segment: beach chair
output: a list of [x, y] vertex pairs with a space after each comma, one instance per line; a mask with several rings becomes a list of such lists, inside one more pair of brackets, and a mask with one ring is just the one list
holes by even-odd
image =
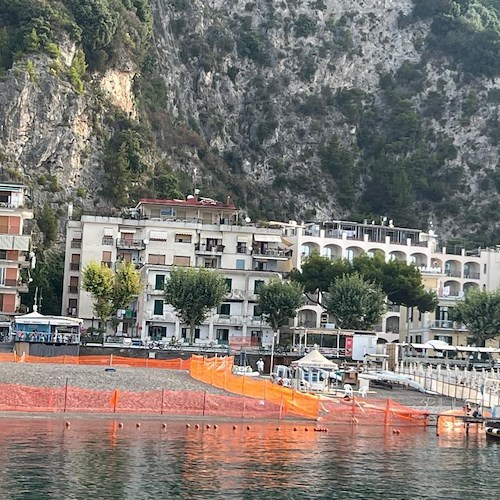
[[344, 387], [344, 392], [345, 396], [353, 397], [353, 389], [351, 385], [349, 384], [345, 384]]

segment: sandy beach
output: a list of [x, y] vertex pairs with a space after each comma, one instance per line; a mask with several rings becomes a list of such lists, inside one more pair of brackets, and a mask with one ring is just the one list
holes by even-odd
[[109, 367], [86, 365], [40, 364], [18, 363], [0, 363], [0, 384], [16, 384], [40, 387], [63, 387], [67, 384], [73, 387], [96, 390], [122, 390], [137, 392], [157, 390], [206, 391], [216, 394], [227, 394], [226, 392], [191, 378], [188, 371], [116, 366], [114, 372], [106, 371]]
[[[10, 363], [0, 363], [0, 384], [16, 384], [40, 387], [63, 387], [67, 384], [74, 387], [97, 390], [120, 390], [136, 392], [160, 390], [197, 391], [206, 391], [213, 394], [228, 394], [227, 392], [191, 378], [188, 372], [183, 370], [167, 370], [163, 369], [116, 366], [114, 372], [106, 371], [106, 367], [101, 366], [81, 365]], [[424, 409], [428, 409], [432, 414], [461, 405], [461, 402], [444, 397], [425, 394], [415, 390], [395, 385], [392, 390], [372, 387], [367, 395], [367, 399], [391, 399], [403, 405]]]

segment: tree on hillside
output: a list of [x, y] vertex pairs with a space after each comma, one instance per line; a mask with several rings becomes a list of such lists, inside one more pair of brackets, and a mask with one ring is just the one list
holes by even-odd
[[94, 314], [104, 323], [104, 331], [106, 331], [106, 326], [115, 311], [126, 307], [134, 296], [139, 294], [142, 288], [139, 273], [136, 271], [133, 263], [122, 263], [121, 267], [115, 272], [108, 267], [97, 262], [90, 262], [84, 269], [82, 275], [82, 289], [90, 293], [92, 298]]
[[468, 341], [478, 346], [484, 346], [486, 340], [495, 338], [500, 336], [500, 291], [488, 292], [487, 291], [471, 290], [466, 296], [464, 301], [457, 304], [453, 310], [453, 319], [465, 324], [470, 333]]
[[385, 310], [385, 295], [380, 286], [371, 282], [367, 281], [358, 273], [345, 275], [334, 280], [325, 296], [324, 303], [328, 312], [333, 318], [338, 328], [343, 328], [361, 330], [371, 330], [379, 321]]
[[260, 287], [258, 305], [264, 317], [275, 333], [291, 318], [295, 317], [297, 310], [304, 302], [304, 290], [302, 286], [293, 282], [284, 282], [277, 279], [273, 279]]
[[194, 343], [194, 338], [195, 328], [201, 324], [206, 318], [212, 309], [218, 307], [222, 302], [227, 292], [226, 282], [224, 276], [218, 273], [205, 268], [193, 269], [195, 268], [177, 268], [172, 271], [165, 283], [164, 290], [164, 294], [166, 301], [174, 307], [178, 316], [187, 324], [190, 330], [190, 343]]

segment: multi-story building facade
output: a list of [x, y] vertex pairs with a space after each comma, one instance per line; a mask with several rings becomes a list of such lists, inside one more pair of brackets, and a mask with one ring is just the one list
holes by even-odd
[[2, 183], [0, 187], [0, 333], [7, 334], [12, 320], [18, 311], [20, 304], [20, 292], [28, 292], [28, 284], [21, 281], [21, 269], [30, 265], [29, 251], [30, 253], [31, 236], [25, 234], [25, 220], [33, 218], [27, 187], [20, 184]]
[[[291, 243], [290, 248], [294, 250], [292, 266], [300, 270], [303, 260], [314, 252], [332, 259], [344, 258], [350, 260], [361, 254], [373, 255], [379, 253], [387, 260], [401, 260], [409, 264], [413, 263], [420, 269], [425, 289], [437, 292], [439, 304], [435, 311], [422, 314], [416, 311], [388, 303], [387, 312], [376, 329], [382, 341], [408, 341], [418, 343], [430, 340], [442, 340], [457, 345], [466, 343], [467, 331], [465, 327], [452, 320], [452, 310], [457, 301], [462, 300], [470, 289], [495, 290], [500, 287], [500, 252], [496, 249], [477, 250], [468, 252], [460, 248], [449, 249], [439, 246], [436, 234], [431, 230], [427, 233], [419, 230], [395, 227], [390, 220], [381, 224], [340, 221], [282, 224], [285, 239]], [[329, 321], [328, 314], [316, 303], [314, 295], [300, 310], [296, 322], [297, 326], [310, 329], [322, 329]]]
[[[291, 243], [290, 248], [294, 250], [293, 257], [293, 266], [300, 270], [304, 259], [314, 253], [327, 257], [333, 260], [341, 258], [351, 260], [355, 257], [364, 254], [370, 255], [381, 254], [388, 260], [400, 260], [417, 265], [426, 274], [433, 274], [439, 271], [432, 267], [432, 254], [435, 250], [437, 243], [433, 232], [426, 233], [413, 229], [393, 227], [392, 221], [383, 225], [342, 221], [330, 221], [299, 224], [295, 223], [284, 225], [284, 238]], [[312, 296], [299, 311], [297, 319], [297, 326], [312, 329], [324, 328], [329, 322], [328, 314], [316, 301], [317, 297]], [[389, 303], [387, 312], [376, 329], [381, 339], [392, 341], [399, 339], [400, 327], [400, 307]]]
[[290, 270], [292, 253], [282, 240], [281, 229], [260, 228], [238, 220], [238, 209], [229, 200], [225, 204], [209, 199], [191, 196], [184, 200], [143, 200], [125, 217], [82, 216], [80, 220], [68, 221], [63, 299], [63, 314], [83, 318], [85, 327], [97, 327], [90, 295], [81, 289], [81, 272], [89, 262], [96, 261], [116, 269], [124, 262], [134, 262], [141, 275], [145, 289], [127, 310], [118, 312], [120, 334], [145, 340], [176, 339], [187, 338], [187, 328], [180, 321], [172, 307], [164, 301], [163, 288], [171, 268], [178, 266], [206, 267], [218, 270], [226, 277], [228, 292], [224, 302], [195, 333], [197, 343], [227, 344], [236, 347], [271, 344], [272, 332], [260, 315], [257, 305], [259, 286], [273, 278], [281, 279], [282, 273]]
[[[431, 254], [433, 270], [437, 271], [433, 274], [423, 272], [424, 286], [430, 290], [434, 290], [437, 294], [439, 302], [436, 310], [430, 313], [421, 314], [417, 311], [407, 310], [404, 315], [401, 331], [401, 340], [419, 344], [431, 340], [441, 340], [453, 345], [467, 345], [468, 331], [464, 325], [453, 319], [453, 310], [457, 303], [465, 298], [468, 292], [473, 289], [489, 291], [497, 290], [500, 286], [500, 252], [498, 248], [467, 251], [463, 248], [450, 248], [442, 247]], [[498, 341], [491, 340], [487, 345], [498, 347]]]

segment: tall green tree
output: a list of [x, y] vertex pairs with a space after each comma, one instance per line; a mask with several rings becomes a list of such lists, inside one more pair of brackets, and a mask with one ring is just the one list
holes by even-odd
[[345, 275], [335, 279], [331, 285], [327, 294], [325, 294], [324, 304], [327, 310], [332, 317], [339, 328], [343, 328], [359, 330], [371, 330], [380, 320], [385, 311], [385, 295], [380, 286], [372, 282], [366, 281], [358, 272], [350, 275]]
[[344, 274], [352, 272], [352, 266], [346, 259], [340, 259], [332, 260], [328, 257], [322, 256], [315, 252], [306, 258], [302, 266], [302, 270], [293, 269], [290, 273], [290, 278], [294, 281], [302, 285], [306, 293], [313, 293], [317, 291], [323, 292], [327, 291], [334, 278], [341, 276]]
[[314, 253], [304, 261], [301, 272], [295, 269], [291, 271], [291, 279], [303, 285], [306, 293], [327, 291], [334, 280], [342, 275], [357, 273], [361, 275], [368, 281], [376, 283], [380, 286], [390, 302], [408, 307], [417, 307], [421, 312], [432, 311], [437, 307], [437, 299], [436, 294], [425, 290], [420, 272], [415, 265], [397, 260], [387, 262], [382, 254], [371, 256], [364, 254], [353, 259], [352, 263], [345, 259], [332, 260]]
[[466, 296], [464, 301], [457, 304], [453, 310], [453, 320], [464, 323], [470, 332], [468, 341], [478, 346], [484, 346], [486, 340], [500, 337], [500, 291], [488, 292], [487, 291], [471, 290]]
[[142, 289], [142, 285], [139, 274], [135, 269], [134, 264], [124, 262], [116, 273], [108, 267], [97, 262], [90, 262], [84, 269], [82, 275], [82, 289], [90, 293], [92, 298], [94, 312], [99, 319], [104, 323], [106, 331], [107, 322], [110, 320], [114, 312], [127, 306], [135, 295], [138, 295]]
[[36, 264], [34, 269], [27, 269], [23, 270], [23, 275], [26, 280], [32, 280], [29, 284], [29, 292], [21, 295], [22, 304], [25, 305], [27, 310], [31, 310], [35, 302], [35, 292], [37, 296], [36, 300], [39, 307], [38, 312], [48, 315], [61, 315], [62, 305], [63, 278], [64, 272], [64, 253], [60, 252], [36, 251]]
[[211, 270], [204, 268], [175, 268], [170, 274], [165, 283], [164, 290], [164, 294], [166, 301], [174, 307], [178, 316], [187, 324], [190, 330], [190, 343], [194, 343], [194, 338], [195, 328], [201, 324], [209, 314], [212, 309], [218, 307], [222, 302], [227, 292], [226, 282], [224, 276]]
[[259, 307], [264, 317], [275, 333], [291, 318], [296, 317], [297, 309], [304, 303], [304, 289], [300, 284], [293, 282], [286, 282], [276, 279], [272, 279], [268, 283], [261, 286], [259, 292]]
[[409, 264], [400, 260], [393, 260], [386, 262], [382, 254], [378, 254], [372, 257], [366, 255], [362, 255], [353, 259], [353, 271], [362, 275], [366, 280], [379, 284], [390, 302], [407, 307], [417, 307], [421, 312], [432, 311], [437, 307], [438, 301], [435, 293], [426, 291], [422, 282], [422, 277], [420, 272], [414, 264]]

